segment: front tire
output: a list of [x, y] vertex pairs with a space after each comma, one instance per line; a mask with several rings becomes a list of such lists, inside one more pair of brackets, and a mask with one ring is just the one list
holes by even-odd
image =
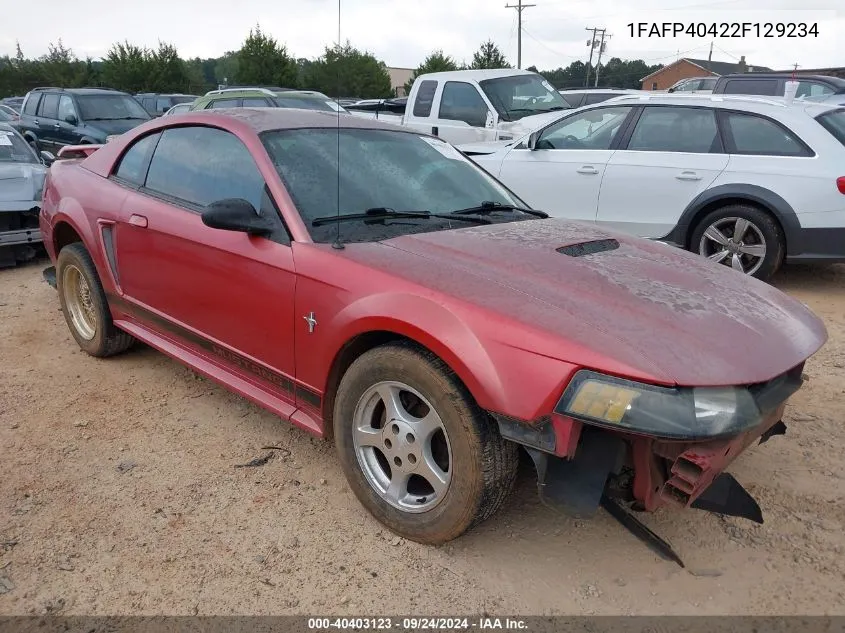
[[81, 242], [77, 242], [64, 247], [57, 258], [56, 271], [57, 288], [62, 311], [71, 333], [81, 349], [90, 355], [97, 357], [108, 357], [122, 352], [132, 347], [135, 338], [114, 326], [103, 288], [90, 255]]
[[705, 216], [696, 227], [691, 237], [690, 250], [719, 263], [762, 280], [767, 280], [777, 272], [781, 265], [785, 254], [785, 241], [781, 227], [775, 219], [767, 213], [756, 207], [739, 204], [725, 206], [715, 210]]
[[400, 536], [425, 544], [440, 544], [455, 538], [495, 513], [512, 489], [518, 465], [518, 446], [502, 439], [495, 425], [475, 402], [448, 366], [432, 354], [408, 344], [392, 344], [370, 350], [354, 361], [341, 380], [334, 407], [334, 436], [342, 467], [354, 494], [373, 516]]

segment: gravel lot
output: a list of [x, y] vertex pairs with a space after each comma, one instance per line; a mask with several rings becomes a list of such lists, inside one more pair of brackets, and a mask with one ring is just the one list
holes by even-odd
[[[602, 511], [591, 521], [574, 521], [557, 515], [538, 504], [531, 469], [524, 467], [517, 489], [502, 512], [461, 539], [441, 548], [422, 547], [387, 534], [359, 505], [343, 479], [331, 445], [310, 437], [145, 346], [110, 360], [91, 359], [79, 351], [63, 321], [55, 291], [41, 280], [44, 261], [0, 273], [0, 614], [304, 614], [619, 614], [845, 614], [845, 282], [845, 266], [787, 268], [774, 283], [808, 304], [827, 324], [831, 340], [806, 368], [811, 380], [793, 399], [785, 417], [789, 433], [750, 450], [730, 469], [761, 503], [766, 521], [763, 526], [697, 511], [659, 513], [644, 520], [674, 545], [688, 564], [688, 571], [660, 560]], [[276, 456], [260, 468], [233, 468], [270, 451]], [[270, 444], [286, 450], [261, 450]]]

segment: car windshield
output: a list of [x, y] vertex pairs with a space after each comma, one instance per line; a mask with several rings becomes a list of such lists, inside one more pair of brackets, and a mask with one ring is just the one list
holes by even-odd
[[841, 143], [845, 146], [845, 108], [828, 112], [818, 117], [817, 121], [824, 127]]
[[14, 120], [14, 117], [8, 112], [4, 109], [0, 108], [0, 122], [4, 122]]
[[514, 121], [526, 116], [559, 110], [567, 109], [571, 107], [553, 87], [549, 82], [539, 75], [533, 74], [521, 74], [480, 81], [479, 84], [502, 119], [509, 121]]
[[190, 104], [197, 98], [189, 95], [176, 95], [168, 97], [173, 105], [182, 104]]
[[[361, 214], [369, 210], [415, 211], [447, 214], [458, 210], [479, 206], [483, 202], [521, 207], [526, 205], [451, 146], [438, 139], [407, 132], [387, 130], [322, 128], [269, 131], [262, 134], [262, 141], [315, 242], [332, 242], [340, 230], [343, 241], [375, 241], [403, 234], [466, 227], [468, 222], [441, 218], [416, 218], [397, 220], [338, 223], [330, 222], [317, 226], [311, 225], [315, 219], [329, 216]], [[533, 218], [520, 212], [503, 210], [486, 216], [493, 223]]]
[[130, 96], [117, 94], [112, 95], [84, 95], [76, 97], [82, 120], [104, 120], [137, 119], [149, 120], [150, 116], [138, 102]]
[[20, 163], [39, 163], [40, 161], [30, 146], [20, 135], [13, 131], [9, 130], [0, 129], [0, 163], [7, 163], [11, 162]]
[[293, 97], [277, 96], [275, 100], [279, 107], [288, 108], [296, 108], [312, 110], [336, 112], [336, 109], [332, 107], [323, 99], [316, 97]]

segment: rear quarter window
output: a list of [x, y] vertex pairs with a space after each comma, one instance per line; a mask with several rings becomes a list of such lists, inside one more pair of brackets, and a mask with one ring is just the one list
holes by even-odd
[[147, 169], [149, 165], [150, 157], [161, 135], [160, 133], [156, 133], [144, 137], [137, 141], [128, 149], [120, 160], [118, 167], [114, 172], [115, 177], [125, 182], [139, 187], [143, 185], [146, 177]]
[[770, 119], [753, 114], [736, 112], [721, 112], [720, 116], [728, 152], [732, 154], [801, 157], [813, 156], [813, 152], [800, 139], [784, 126]]
[[416, 95], [413, 111], [414, 117], [429, 117], [431, 113], [435, 93], [437, 89], [437, 81], [433, 80], [422, 81]]
[[820, 115], [816, 120], [827, 130], [841, 143], [845, 146], [845, 109], [840, 109]]

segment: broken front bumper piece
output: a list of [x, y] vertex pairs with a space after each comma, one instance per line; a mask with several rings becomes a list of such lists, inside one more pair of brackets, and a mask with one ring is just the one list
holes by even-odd
[[36, 202], [0, 201], [0, 267], [13, 266], [19, 262], [31, 260], [37, 254], [33, 247], [38, 245], [42, 242], [42, 238], [38, 223], [39, 206]]

